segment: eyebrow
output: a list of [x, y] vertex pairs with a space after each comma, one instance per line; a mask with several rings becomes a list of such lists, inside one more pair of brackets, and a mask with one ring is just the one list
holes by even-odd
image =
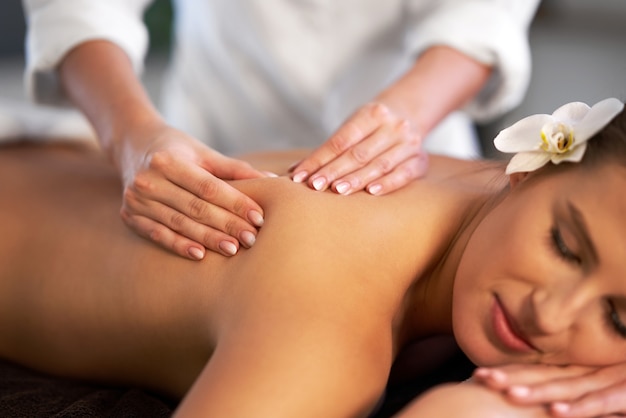
[[570, 216], [576, 229], [578, 230], [579, 234], [582, 239], [584, 247], [590, 254], [595, 264], [598, 262], [598, 257], [596, 249], [590, 237], [586, 223], [583, 215], [577, 207], [570, 201], [568, 201], [567, 204]]

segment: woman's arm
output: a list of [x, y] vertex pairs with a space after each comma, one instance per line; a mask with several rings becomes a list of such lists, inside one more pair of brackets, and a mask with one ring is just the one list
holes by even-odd
[[452, 417], [475, 418], [550, 418], [543, 406], [517, 406], [510, 403], [500, 394], [474, 383], [444, 384], [430, 390], [414, 401], [394, 418]]
[[322, 190], [329, 187], [342, 194], [348, 194], [365, 188], [371, 194], [379, 195], [391, 192], [424, 175], [427, 167], [426, 155], [422, 150], [423, 139], [443, 118], [469, 101], [483, 86], [490, 74], [490, 67], [446, 46], [434, 46], [423, 53], [407, 73], [352, 116], [321, 146], [294, 169], [294, 180], [306, 180], [315, 189]]
[[240, 243], [247, 247], [251, 246], [263, 219], [263, 210], [257, 203], [221, 180], [260, 177], [265, 176], [244, 162], [224, 157], [193, 138], [167, 125], [152, 105], [127, 56], [118, 46], [106, 41], [89, 41], [71, 50], [62, 62], [59, 69], [63, 87], [70, 98], [87, 116], [94, 126], [103, 148], [117, 167], [125, 187], [121, 215], [125, 223], [141, 235], [182, 256], [196, 260], [204, 257], [205, 248], [227, 255], [235, 255]]
[[404, 22], [409, 26], [405, 43], [406, 48], [417, 57], [415, 65], [406, 74], [349, 118], [319, 149], [294, 169], [294, 179], [304, 181], [316, 189], [330, 188], [344, 195], [364, 188], [372, 194], [384, 194], [401, 187], [426, 172], [426, 162], [421, 147], [423, 139], [433, 127], [452, 111], [463, 107], [473, 118], [484, 120], [506, 112], [520, 102], [527, 87], [530, 74], [530, 58], [527, 31], [539, 0], [441, 0], [425, 6], [423, 1], [407, 2]]
[[560, 367], [544, 365], [512, 365], [494, 368], [481, 368], [476, 371], [474, 379], [489, 388], [503, 394], [509, 401], [517, 405], [549, 405], [549, 410], [552, 417], [571, 418], [590, 418], [599, 416], [620, 415], [626, 414], [626, 403], [624, 395], [626, 388], [626, 362], [601, 368], [576, 366]]

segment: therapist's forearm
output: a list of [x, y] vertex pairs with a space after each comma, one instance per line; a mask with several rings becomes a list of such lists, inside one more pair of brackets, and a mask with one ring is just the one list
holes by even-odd
[[479, 92], [491, 75], [491, 67], [478, 62], [456, 50], [445, 46], [435, 46], [424, 52], [418, 59], [411, 69], [396, 82], [377, 96], [376, 101], [383, 103], [397, 113], [409, 120], [425, 135], [432, 129], [446, 116], [451, 112], [463, 106]]
[[106, 41], [91, 41], [81, 44], [69, 52], [62, 62], [59, 69], [61, 82], [66, 94], [77, 107], [82, 110], [93, 125], [102, 146], [114, 163], [119, 164], [122, 156], [126, 134], [143, 125], [163, 122], [160, 115], [151, 102], [139, 79], [135, 74], [130, 60], [124, 51], [114, 44]]

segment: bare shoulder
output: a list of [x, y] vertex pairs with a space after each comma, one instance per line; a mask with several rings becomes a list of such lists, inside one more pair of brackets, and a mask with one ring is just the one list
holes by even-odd
[[549, 418], [549, 414], [541, 407], [524, 407], [513, 405], [498, 393], [478, 384], [467, 382], [465, 383], [440, 385], [430, 390], [414, 401], [399, 414], [396, 418], [412, 418], [436, 416], [443, 416], [473, 418]]

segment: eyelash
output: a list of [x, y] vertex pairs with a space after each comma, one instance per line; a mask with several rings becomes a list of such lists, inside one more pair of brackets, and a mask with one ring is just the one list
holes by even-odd
[[580, 265], [582, 261], [580, 257], [569, 249], [563, 240], [563, 239], [559, 230], [556, 226], [553, 226], [550, 231], [551, 241], [552, 247], [555, 251], [557, 255], [567, 262], [577, 264], [575, 265]]
[[[582, 261], [580, 257], [571, 251], [567, 246], [563, 240], [560, 232], [558, 228], [555, 226], [551, 228], [550, 235], [551, 246], [559, 257], [569, 263], [580, 265]], [[619, 336], [626, 339], [626, 324], [623, 323], [618, 314], [613, 301], [609, 299], [607, 302], [606, 322], [608, 327]]]
[[609, 327], [617, 333], [621, 338], [626, 338], [626, 326], [621, 320], [619, 316], [612, 300], [607, 300], [608, 309], [606, 317]]

